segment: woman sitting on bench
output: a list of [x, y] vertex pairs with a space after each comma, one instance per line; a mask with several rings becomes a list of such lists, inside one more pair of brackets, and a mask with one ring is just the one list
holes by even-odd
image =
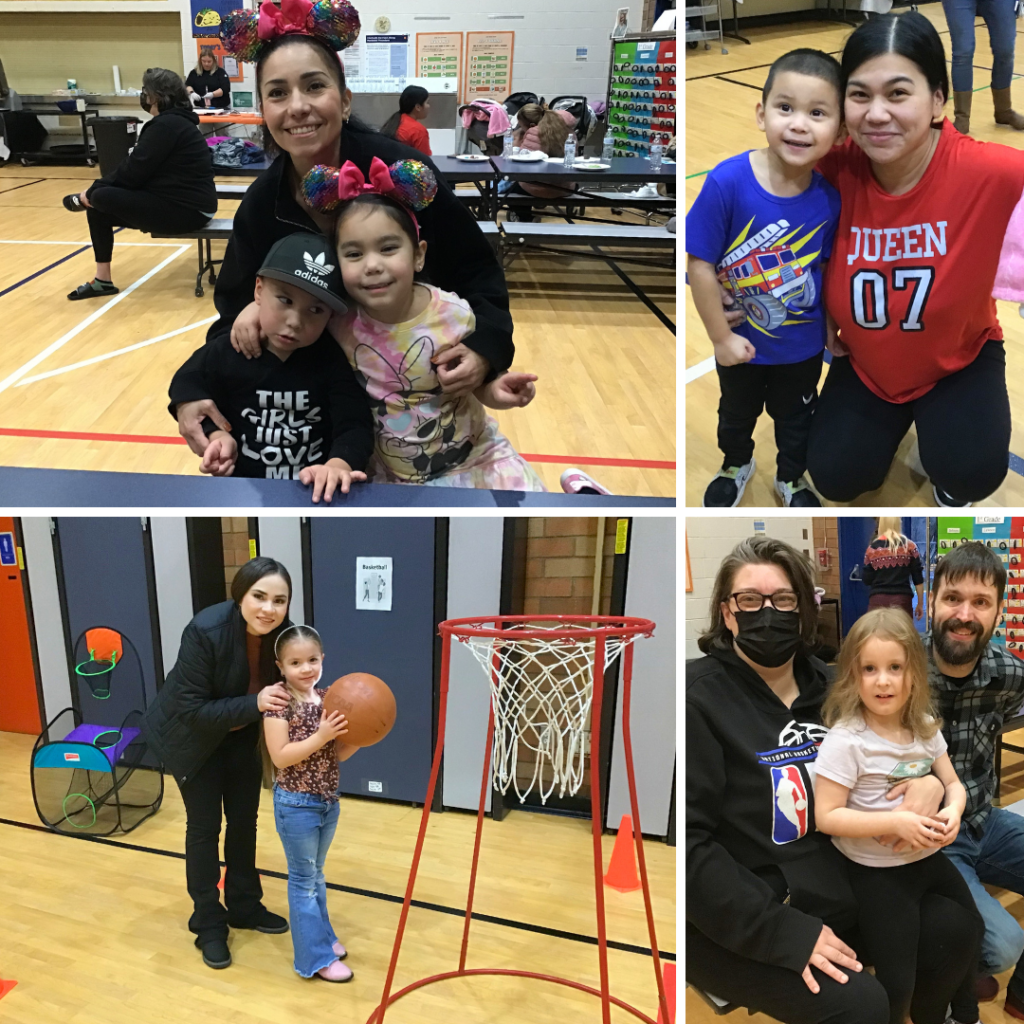
[[[709, 625], [697, 644], [706, 657], [688, 663], [686, 677], [687, 782], [686, 979], [698, 989], [786, 1024], [887, 1024], [891, 1015], [885, 990], [857, 958], [857, 909], [843, 859], [825, 834], [815, 831], [813, 779], [818, 745], [827, 732], [819, 717], [832, 672], [813, 655], [818, 611], [808, 557], [782, 541], [760, 535], [740, 543], [721, 563], [711, 597]], [[915, 986], [948, 1003], [950, 979], [962, 977], [949, 968], [970, 955], [974, 925], [968, 912], [944, 896], [930, 895], [923, 900]], [[937, 777], [927, 776], [892, 787], [893, 796], [906, 790], [901, 808], [931, 815], [939, 808], [943, 786]]]
[[141, 128], [136, 146], [114, 171], [99, 179], [83, 192], [64, 197], [63, 204], [70, 212], [86, 211], [96, 264], [94, 278], [67, 295], [69, 300], [76, 300], [114, 295], [120, 290], [112, 284], [111, 267], [114, 227], [126, 227], [165, 234], [198, 231], [216, 214], [217, 204], [212, 158], [180, 77], [172, 71], [155, 67], [144, 72], [140, 105], [154, 117]]

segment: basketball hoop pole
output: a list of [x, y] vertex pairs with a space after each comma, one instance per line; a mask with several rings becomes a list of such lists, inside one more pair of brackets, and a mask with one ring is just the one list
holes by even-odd
[[607, 935], [603, 885], [602, 811], [600, 793], [599, 751], [605, 670], [605, 638], [603, 634], [596, 636], [593, 669], [593, 695], [591, 709], [591, 738], [590, 769], [592, 824], [600, 981], [602, 1008], [602, 1024], [611, 1024], [611, 1014], [607, 954]]

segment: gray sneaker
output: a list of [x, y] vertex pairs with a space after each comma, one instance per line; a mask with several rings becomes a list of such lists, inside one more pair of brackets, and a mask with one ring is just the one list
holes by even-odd
[[719, 471], [709, 484], [703, 496], [702, 507], [735, 507], [740, 502], [746, 486], [756, 467], [756, 460], [752, 459], [744, 466], [732, 466]]

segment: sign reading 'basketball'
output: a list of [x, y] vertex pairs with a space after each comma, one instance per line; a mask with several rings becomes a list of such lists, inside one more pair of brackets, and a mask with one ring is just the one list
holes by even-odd
[[357, 556], [356, 577], [356, 608], [363, 610], [392, 611], [392, 558], [377, 556]]

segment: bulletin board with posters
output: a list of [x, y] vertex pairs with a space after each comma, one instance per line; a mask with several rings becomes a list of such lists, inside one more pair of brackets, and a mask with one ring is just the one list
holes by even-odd
[[501, 103], [511, 94], [514, 42], [514, 31], [501, 32], [468, 32], [467, 37], [462, 103], [469, 103], [477, 99], [490, 99]]
[[219, 39], [196, 38], [197, 60], [204, 52], [211, 52], [216, 57], [221, 68], [225, 70], [231, 82], [240, 82], [244, 81], [241, 63], [237, 59], [227, 54]]
[[1007, 570], [1007, 582], [1003, 614], [996, 626], [991, 642], [1024, 659], [1024, 517], [996, 516], [942, 517], [937, 518], [936, 564], [946, 554], [966, 541], [978, 541], [990, 548], [1000, 558]]
[[461, 83], [463, 32], [428, 32], [416, 34], [415, 69], [412, 78], [439, 78], [453, 80], [456, 94], [461, 93]]

